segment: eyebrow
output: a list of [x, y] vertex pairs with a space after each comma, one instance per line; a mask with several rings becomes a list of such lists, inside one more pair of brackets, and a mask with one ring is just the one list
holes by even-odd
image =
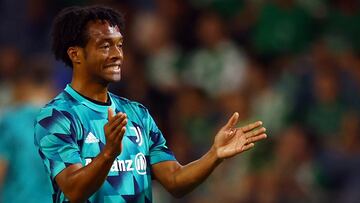
[[114, 38], [110, 37], [106, 37], [101, 39], [97, 42], [100, 43], [106, 41], [110, 41], [110, 42], [115, 41], [119, 42], [118, 41], [122, 43], [123, 41], [123, 37], [116, 38], [118, 37]]

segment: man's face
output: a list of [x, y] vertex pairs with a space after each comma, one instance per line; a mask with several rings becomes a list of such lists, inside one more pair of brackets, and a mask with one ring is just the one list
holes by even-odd
[[109, 25], [109, 23], [105, 21], [96, 21], [94, 22], [90, 22], [87, 27], [89, 39], [88, 42], [84, 48], [84, 51], [82, 67], [87, 74], [88, 79], [105, 84], [112, 82], [120, 81], [121, 77], [121, 68], [123, 60], [123, 49], [122, 51], [123, 38], [118, 27]]

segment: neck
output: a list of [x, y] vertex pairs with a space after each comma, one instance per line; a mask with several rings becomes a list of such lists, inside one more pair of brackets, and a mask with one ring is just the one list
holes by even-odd
[[99, 82], [95, 82], [92, 78], [92, 80], [87, 80], [83, 78], [78, 78], [76, 74], [74, 74], [72, 79], [71, 86], [72, 88], [81, 94], [96, 101], [106, 103], [108, 99], [107, 97], [108, 95], [108, 84], [103, 84]]

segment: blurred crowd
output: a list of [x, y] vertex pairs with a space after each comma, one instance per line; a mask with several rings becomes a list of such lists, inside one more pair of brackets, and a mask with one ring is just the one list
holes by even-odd
[[[71, 69], [53, 59], [50, 50], [50, 34], [51, 22], [55, 14], [65, 6], [103, 4], [122, 11], [126, 20], [126, 29], [121, 31], [125, 37], [125, 57], [121, 83], [111, 85], [111, 92], [142, 103], [149, 108], [177, 158], [183, 164], [198, 158], [208, 150], [219, 127], [237, 110], [240, 115], [240, 125], [261, 119], [267, 129], [268, 139], [256, 145], [254, 149], [222, 164], [207, 181], [192, 193], [179, 200], [173, 199], [155, 182], [153, 191], [155, 202], [215, 202], [273, 203], [330, 202], [353, 203], [360, 201], [360, 75], [360, 1], [355, 0], [153, 0], [0, 0], [0, 120], [8, 120], [12, 108], [19, 109], [18, 105], [32, 105], [38, 108], [64, 88], [71, 78]], [[6, 183], [7, 174], [2, 174], [0, 165], [0, 183]], [[3, 124], [0, 131], [0, 140], [4, 140], [2, 133], [7, 126]]]

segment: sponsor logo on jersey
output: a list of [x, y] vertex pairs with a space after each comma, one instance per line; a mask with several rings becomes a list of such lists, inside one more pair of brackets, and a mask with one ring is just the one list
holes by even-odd
[[145, 156], [141, 153], [138, 153], [135, 157], [135, 161], [134, 159], [135, 164], [135, 168], [138, 174], [143, 175], [147, 174], [146, 173], [146, 169], [147, 165]]
[[87, 136], [84, 142], [89, 144], [92, 143], [98, 143], [99, 141], [99, 139], [95, 137], [95, 136], [91, 131]]
[[[139, 153], [135, 155], [134, 160], [130, 159], [124, 160], [116, 160], [114, 161], [110, 170], [110, 172], [115, 172], [128, 171], [126, 172], [134, 171], [134, 170], [140, 175], [146, 175], [147, 163], [144, 154], [140, 153]], [[85, 161], [85, 165], [87, 165], [92, 162], [92, 158], [86, 158]]]

